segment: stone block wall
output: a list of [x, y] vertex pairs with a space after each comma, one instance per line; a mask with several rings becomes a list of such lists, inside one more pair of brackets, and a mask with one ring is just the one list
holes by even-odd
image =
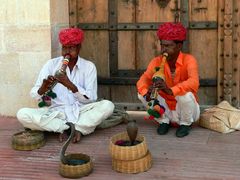
[[1, 0], [0, 7], [0, 82], [1, 86], [0, 91], [0, 115], [9, 116], [15, 116], [18, 109], [22, 107], [36, 107], [37, 102], [30, 97], [29, 94], [30, 90], [33, 85], [42, 66], [47, 60], [60, 54], [60, 48], [58, 40], [58, 33], [61, 28], [69, 26], [68, 13], [68, 0], [10, 0]]

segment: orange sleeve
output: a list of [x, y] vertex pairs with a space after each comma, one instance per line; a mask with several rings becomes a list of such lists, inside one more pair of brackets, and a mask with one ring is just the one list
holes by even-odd
[[[179, 83], [172, 87], [171, 89], [175, 97], [176, 96], [183, 95], [187, 93], [188, 92], [192, 92], [195, 94], [197, 93], [199, 86], [199, 81], [198, 66], [195, 58], [194, 57], [189, 55], [190, 56], [184, 57], [188, 59], [186, 59], [186, 64], [183, 65], [186, 66], [186, 70], [185, 74], [187, 77], [187, 79], [186, 80]], [[181, 73], [183, 73], [182, 71]]]
[[142, 95], [143, 97], [147, 92], [149, 87], [152, 83], [152, 77], [154, 73], [154, 69], [158, 64], [158, 67], [160, 63], [159, 62], [159, 57], [157, 57], [152, 60], [151, 61], [148, 66], [146, 70], [141, 76], [139, 80], [138, 80], [136, 85], [137, 87], [138, 93]]

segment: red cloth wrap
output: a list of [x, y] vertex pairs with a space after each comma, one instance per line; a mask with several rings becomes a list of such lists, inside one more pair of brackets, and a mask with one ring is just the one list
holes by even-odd
[[186, 28], [180, 23], [174, 23], [168, 22], [159, 26], [157, 33], [157, 37], [158, 36], [160, 40], [171, 40], [184, 41], [186, 38]]
[[82, 30], [78, 28], [66, 28], [68, 29], [64, 29], [60, 31], [59, 36], [59, 40], [62, 45], [68, 45], [72, 46], [76, 45], [81, 44], [84, 38], [84, 34]]

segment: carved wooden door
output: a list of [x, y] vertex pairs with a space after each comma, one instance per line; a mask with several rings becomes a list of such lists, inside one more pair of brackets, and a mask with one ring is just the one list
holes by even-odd
[[159, 54], [160, 47], [156, 32], [159, 25], [164, 22], [175, 22], [180, 20], [188, 30], [188, 37], [184, 45], [183, 51], [188, 52], [194, 55], [198, 61], [201, 86], [199, 92], [200, 105], [212, 105], [221, 100], [226, 99], [236, 106], [239, 105], [239, 56], [237, 55], [239, 30], [239, 14], [238, 9], [240, 1], [234, 0], [69, 0], [70, 25], [82, 28], [85, 32], [85, 40], [80, 55], [83, 57], [92, 61], [96, 64], [98, 70], [99, 96], [111, 100], [116, 103], [123, 104], [128, 109], [141, 109], [142, 107], [138, 105], [137, 93], [135, 83], [151, 59]]

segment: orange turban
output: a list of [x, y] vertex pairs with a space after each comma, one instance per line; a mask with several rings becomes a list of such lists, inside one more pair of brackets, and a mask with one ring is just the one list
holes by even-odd
[[174, 23], [168, 22], [159, 26], [157, 33], [157, 37], [158, 36], [160, 40], [171, 40], [184, 41], [186, 38], [186, 28], [180, 23]]
[[60, 31], [59, 36], [59, 40], [62, 45], [76, 45], [81, 44], [84, 38], [84, 34], [82, 30], [78, 28], [66, 28], [68, 29], [64, 29]]

